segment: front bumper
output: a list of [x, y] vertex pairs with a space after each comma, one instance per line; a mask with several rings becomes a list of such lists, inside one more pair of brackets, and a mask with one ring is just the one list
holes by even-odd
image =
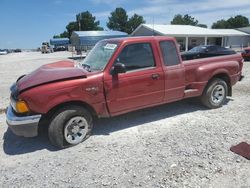
[[41, 118], [41, 115], [23, 116], [18, 116], [14, 114], [13, 109], [11, 106], [9, 106], [6, 113], [6, 121], [9, 127], [12, 131], [15, 134], [19, 136], [29, 137], [33, 137], [38, 135], [38, 125]]

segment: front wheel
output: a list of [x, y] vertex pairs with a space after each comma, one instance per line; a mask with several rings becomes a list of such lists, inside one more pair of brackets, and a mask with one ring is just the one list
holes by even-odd
[[89, 137], [93, 126], [91, 114], [84, 108], [79, 106], [66, 106], [56, 112], [54, 116], [53, 116], [49, 126], [48, 133], [49, 139], [51, 143], [55, 146], [59, 148], [63, 148], [76, 145], [82, 142]]
[[221, 107], [225, 102], [226, 98], [226, 97], [228, 94], [228, 88], [227, 84], [224, 80], [216, 78], [216, 79], [211, 80], [205, 89], [201, 97], [201, 102], [207, 107], [212, 109]]

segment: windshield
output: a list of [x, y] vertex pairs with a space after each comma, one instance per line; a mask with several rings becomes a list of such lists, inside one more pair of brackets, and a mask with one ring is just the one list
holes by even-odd
[[103, 70], [112, 56], [118, 45], [118, 43], [116, 42], [104, 41], [100, 41], [102, 42], [98, 42], [95, 46], [81, 63], [82, 67], [89, 71], [96, 71]]

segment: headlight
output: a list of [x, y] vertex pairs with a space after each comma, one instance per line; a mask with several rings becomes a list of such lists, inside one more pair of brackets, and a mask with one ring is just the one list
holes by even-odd
[[15, 101], [11, 100], [11, 105], [17, 113], [25, 113], [30, 111], [28, 106], [26, 102], [22, 100]]
[[25, 101], [19, 100], [21, 101], [17, 101], [16, 104], [16, 111], [19, 113], [24, 113], [29, 112], [29, 109], [27, 103]]

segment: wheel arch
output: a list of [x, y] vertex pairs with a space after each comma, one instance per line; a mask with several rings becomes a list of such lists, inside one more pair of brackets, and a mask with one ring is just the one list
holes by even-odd
[[79, 106], [85, 108], [89, 111], [92, 116], [92, 117], [96, 117], [97, 115], [97, 114], [93, 107], [87, 103], [80, 101], [66, 101], [68, 102], [61, 103], [57, 105], [56, 105], [49, 110], [46, 114], [43, 114], [41, 119], [39, 123], [39, 129], [44, 129], [41, 127], [47, 127], [53, 116], [59, 109], [64, 107], [67, 106], [73, 106], [71, 105]]
[[209, 79], [209, 80], [205, 88], [209, 85], [210, 82], [216, 78], [220, 79], [226, 82], [226, 83], [228, 87], [228, 96], [232, 96], [232, 88], [230, 78], [228, 74], [226, 73], [218, 73], [214, 75]]
[[93, 116], [97, 116], [97, 114], [94, 108], [90, 105], [89, 104], [82, 101], [68, 101], [63, 103], [62, 103], [55, 106], [50, 109], [47, 113], [47, 115], [49, 115], [53, 114], [58, 110], [63, 107], [67, 106], [71, 106], [73, 105], [83, 107], [87, 109], [90, 113]]

